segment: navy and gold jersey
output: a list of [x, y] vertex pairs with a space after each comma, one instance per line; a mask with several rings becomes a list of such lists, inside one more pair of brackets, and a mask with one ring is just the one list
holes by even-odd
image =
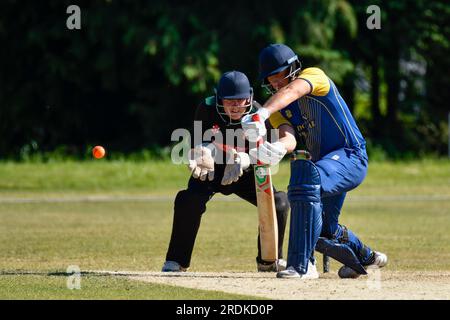
[[278, 128], [284, 124], [288, 124], [292, 126], [298, 135], [302, 139], [312, 156], [313, 161], [316, 161], [332, 151], [345, 147], [349, 148], [358, 149], [365, 146], [366, 143], [347, 105], [341, 96], [332, 80], [328, 78], [320, 68], [305, 68], [297, 77], [308, 82], [311, 88], [310, 93], [293, 102], [281, 110], [271, 115], [269, 121], [274, 128]]

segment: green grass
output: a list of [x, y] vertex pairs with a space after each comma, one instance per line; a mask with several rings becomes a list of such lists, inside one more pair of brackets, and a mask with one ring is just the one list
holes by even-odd
[[[13, 275], [0, 275], [0, 298], [84, 299], [97, 298], [201, 299], [210, 297], [219, 299], [231, 297], [220, 293], [206, 294], [198, 290], [178, 289], [158, 285], [131, 282], [123, 278], [83, 276], [83, 289], [76, 292], [65, 288], [65, 277], [45, 276], [50, 272], [64, 272], [69, 265], [77, 265], [83, 270], [126, 270], [159, 271], [164, 260], [171, 232], [173, 203], [169, 200], [151, 202], [123, 201], [118, 202], [8, 203], [1, 200], [25, 196], [35, 198], [51, 196], [62, 197], [97, 193], [107, 195], [147, 195], [164, 194], [174, 197], [177, 190], [185, 187], [188, 174], [185, 168], [164, 163], [98, 162], [70, 162], [46, 164], [24, 164], [0, 163], [0, 264], [0, 272], [9, 272]], [[368, 177], [360, 187], [350, 193], [341, 216], [341, 223], [346, 224], [370, 246], [388, 254], [390, 259], [389, 270], [450, 270], [450, 162], [445, 160], [402, 163], [374, 163], [370, 165]], [[212, 201], [204, 215], [194, 250], [190, 271], [255, 271], [257, 221], [255, 208], [244, 202]], [[274, 178], [279, 189], [286, 189], [289, 173], [288, 164], [284, 163]], [[41, 272], [45, 275], [14, 275], [21, 271]], [[438, 195], [442, 198], [433, 201], [415, 197]], [[392, 198], [411, 196], [411, 201]], [[339, 266], [332, 263], [332, 270], [336, 271]], [[287, 249], [288, 233], [287, 229], [285, 244]]]
[[12, 162], [0, 163], [0, 194], [20, 194], [50, 192], [66, 193], [116, 191], [137, 192], [154, 192], [163, 193], [186, 184], [187, 169], [181, 165], [174, 165], [162, 161], [142, 162], [106, 161], [99, 160], [79, 162], [71, 161], [52, 163], [16, 163]]
[[[0, 249], [0, 270], [22, 270], [59, 271], [64, 270], [70, 265], [78, 265], [83, 270], [101, 269], [106, 270], [159, 270], [163, 262], [170, 237], [173, 204], [169, 202], [119, 203], [57, 203], [1, 204]], [[449, 200], [432, 202], [347, 202], [342, 215], [342, 222], [350, 227], [370, 245], [379, 250], [387, 252], [392, 257], [390, 267], [399, 270], [413, 269], [420, 270], [450, 270], [450, 237]], [[208, 204], [208, 211], [203, 218], [192, 260], [191, 271], [250, 271], [255, 269], [257, 220], [254, 208], [243, 202], [216, 202]]]
[[197, 299], [206, 300], [255, 299], [257, 298], [241, 295], [229, 294], [217, 291], [197, 290], [179, 287], [149, 283], [144, 283], [119, 277], [103, 276], [82, 276], [80, 279], [80, 289], [68, 289], [67, 284], [68, 278], [61, 276], [17, 275], [0, 275], [0, 299], [37, 299], [41, 300], [54, 299], [72, 299], [79, 300], [84, 299], [107, 300], [145, 299], [158, 300], [188, 300]]
[[[55, 194], [60, 195], [86, 193], [101, 193], [106, 192], [121, 193], [150, 193], [166, 194], [185, 187], [188, 176], [188, 171], [184, 165], [174, 165], [166, 161], [152, 161], [144, 162], [95, 160], [78, 162], [72, 161], [48, 163], [26, 163], [0, 162], [0, 196], [15, 195], [24, 195]], [[415, 162], [378, 162], [370, 163], [368, 176], [362, 185], [355, 192], [363, 194], [408, 194], [423, 193], [431, 195], [435, 193], [444, 194], [450, 194], [450, 160], [423, 160]], [[273, 177], [276, 184], [285, 189], [288, 182], [289, 172], [289, 162], [283, 162], [278, 173]]]

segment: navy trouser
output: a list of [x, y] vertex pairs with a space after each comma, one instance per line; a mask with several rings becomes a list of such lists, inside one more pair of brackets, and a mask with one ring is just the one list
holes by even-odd
[[369, 248], [365, 246], [354, 233], [338, 223], [339, 217], [347, 192], [357, 187], [364, 179], [367, 173], [368, 163], [368, 158], [365, 149], [356, 150], [354, 149], [342, 148], [328, 154], [316, 162], [315, 164], [319, 171], [321, 179], [321, 197], [323, 208], [323, 215], [321, 236], [331, 239], [335, 239], [341, 242], [345, 242], [354, 252], [363, 265], [367, 261], [372, 252]]

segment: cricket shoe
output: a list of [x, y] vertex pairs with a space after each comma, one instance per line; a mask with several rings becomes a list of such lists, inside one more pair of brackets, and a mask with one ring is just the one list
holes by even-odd
[[281, 271], [286, 270], [286, 268], [287, 262], [283, 259], [278, 259], [276, 262], [268, 263], [262, 261], [258, 261], [258, 258], [257, 261], [257, 271], [260, 272], [277, 272]]
[[[365, 265], [364, 267], [365, 269], [372, 268], [381, 268], [385, 266], [386, 266], [388, 259], [386, 255], [380, 252], [374, 251], [373, 252], [373, 257], [371, 257], [369, 264]], [[339, 269], [338, 274], [340, 278], [357, 278], [361, 275], [352, 269], [344, 265]]]
[[165, 262], [162, 268], [162, 272], [183, 272], [187, 271], [187, 268], [183, 268], [178, 262], [172, 261], [165, 261]]
[[316, 265], [310, 262], [309, 260], [308, 266], [308, 270], [306, 274], [302, 274], [296, 271], [294, 267], [290, 266], [286, 270], [278, 272], [277, 274], [277, 278], [291, 279], [303, 279], [307, 280], [312, 279], [317, 279], [319, 278], [319, 274], [317, 270]]

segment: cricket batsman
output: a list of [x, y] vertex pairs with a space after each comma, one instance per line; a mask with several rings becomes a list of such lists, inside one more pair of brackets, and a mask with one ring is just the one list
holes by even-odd
[[[280, 144], [276, 145], [280, 154], [294, 151], [298, 139], [302, 141], [312, 158], [291, 161], [291, 175], [288, 190], [291, 213], [287, 269], [276, 274], [278, 278], [288, 278], [313, 279], [318, 277], [314, 256], [314, 249], [331, 257], [343, 264], [339, 271], [340, 278], [355, 278], [362, 274], [366, 274], [366, 268], [371, 265], [382, 267], [387, 264], [387, 256], [364, 245], [357, 235], [343, 225], [339, 224], [339, 217], [347, 192], [357, 187], [366, 176], [368, 164], [365, 141], [349, 109], [332, 80], [320, 69], [314, 67], [303, 69], [299, 59], [292, 49], [283, 44], [271, 44], [261, 51], [259, 57], [259, 76], [263, 86], [271, 92], [272, 96], [257, 113], [260, 121], [256, 121], [249, 115], [242, 118], [242, 126], [248, 141], [255, 141], [266, 134], [266, 127], [263, 122], [268, 119], [274, 128], [279, 128]], [[260, 157], [266, 157], [264, 149], [260, 149]]]
[[[196, 145], [193, 141], [189, 161], [189, 169], [192, 174], [186, 190], [179, 191], [175, 200], [173, 225], [171, 237], [165, 263], [162, 268], [162, 272], [175, 272], [186, 271], [190, 265], [192, 252], [202, 216], [205, 212], [207, 203], [217, 192], [226, 195], [235, 194], [244, 200], [256, 206], [257, 201], [255, 186], [255, 179], [249, 153], [249, 144], [242, 131], [241, 122], [242, 116], [254, 114], [261, 106], [253, 98], [253, 90], [246, 75], [237, 71], [225, 72], [220, 79], [214, 95], [205, 99], [196, 109], [195, 120], [201, 122], [203, 140]], [[286, 193], [274, 190], [274, 194], [278, 229], [278, 261], [267, 262], [261, 259], [261, 251], [259, 237], [258, 242], [257, 270], [277, 272], [286, 268], [286, 261], [282, 259], [282, 247], [289, 208], [289, 204]], [[225, 137], [227, 129], [235, 131], [239, 128], [240, 132], [230, 141], [220, 141], [219, 137]], [[215, 136], [205, 140], [204, 135], [206, 130], [212, 131]], [[284, 154], [277, 157], [266, 160], [276, 162], [280, 161]], [[272, 147], [271, 143], [267, 142], [267, 146]]]

